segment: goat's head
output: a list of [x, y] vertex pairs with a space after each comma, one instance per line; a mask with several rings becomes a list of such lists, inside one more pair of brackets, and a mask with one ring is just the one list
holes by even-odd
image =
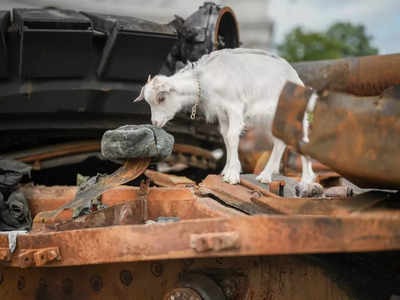
[[181, 97], [182, 97], [171, 84], [167, 77], [162, 75], [157, 75], [152, 80], [150, 75], [147, 82], [141, 90], [140, 95], [133, 101], [136, 102], [144, 100], [149, 103], [151, 110], [151, 120], [153, 125], [157, 126], [162, 127], [170, 120], [174, 118], [175, 114], [181, 110], [183, 105]]

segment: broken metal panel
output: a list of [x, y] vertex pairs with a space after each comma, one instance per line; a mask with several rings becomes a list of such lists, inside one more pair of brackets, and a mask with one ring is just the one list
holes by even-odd
[[93, 31], [92, 33], [90, 20], [80, 13], [68, 10], [50, 9], [14, 9], [13, 13], [20, 37], [19, 50], [19, 75], [23, 78], [84, 77], [89, 71], [91, 63], [91, 52]]
[[312, 118], [309, 136], [309, 143], [304, 143], [302, 139], [303, 135], [303, 120], [305, 108], [311, 95], [310, 89], [287, 82], [281, 94], [273, 125], [273, 133], [301, 153], [309, 155], [323, 163], [354, 183], [361, 187], [397, 189], [400, 187], [400, 173], [398, 169], [400, 165], [398, 150], [400, 131], [400, 86], [389, 88], [379, 96], [361, 98], [352, 95], [330, 92], [325, 93], [318, 99]]
[[312, 87], [319, 92], [325, 90], [329, 90], [349, 93], [360, 96], [375, 96], [379, 95], [386, 89], [394, 85], [400, 84], [400, 54], [391, 54], [389, 55], [369, 56], [320, 61], [304, 62], [294, 63], [293, 65], [305, 85]]
[[98, 76], [102, 78], [109, 79], [138, 80], [143, 81], [150, 74], [158, 74], [171, 48], [177, 40], [176, 32], [173, 26], [166, 24], [159, 24], [133, 17], [86, 13], [87, 16], [92, 20], [94, 29], [105, 34], [107, 39], [97, 71]]

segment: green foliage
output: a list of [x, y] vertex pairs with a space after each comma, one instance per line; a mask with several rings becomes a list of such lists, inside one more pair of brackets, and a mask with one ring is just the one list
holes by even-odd
[[372, 37], [366, 34], [364, 25], [353, 25], [350, 23], [343, 23], [339, 22], [334, 24], [325, 32], [306, 32], [300, 27], [294, 28], [290, 33], [286, 35], [284, 42], [278, 46], [279, 54], [291, 62], [341, 58], [342, 57], [356, 56], [373, 55], [378, 54], [378, 49], [371, 46], [370, 43]]

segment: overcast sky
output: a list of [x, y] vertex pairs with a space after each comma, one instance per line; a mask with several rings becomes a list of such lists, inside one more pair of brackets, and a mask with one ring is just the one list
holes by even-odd
[[275, 42], [281, 42], [285, 34], [296, 25], [302, 25], [305, 29], [314, 30], [323, 30], [336, 21], [347, 21], [366, 25], [367, 33], [373, 36], [373, 45], [379, 48], [379, 54], [400, 53], [400, 0], [270, 0], [268, 13], [275, 21]]

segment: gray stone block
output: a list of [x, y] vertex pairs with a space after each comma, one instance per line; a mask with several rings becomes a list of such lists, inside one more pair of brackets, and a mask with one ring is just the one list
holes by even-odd
[[110, 160], [119, 161], [131, 158], [152, 158], [153, 161], [161, 161], [170, 155], [172, 151], [174, 143], [174, 138], [163, 129], [147, 124], [143, 125], [126, 125], [113, 130], [109, 130], [104, 133], [101, 143], [101, 152], [104, 157]]

